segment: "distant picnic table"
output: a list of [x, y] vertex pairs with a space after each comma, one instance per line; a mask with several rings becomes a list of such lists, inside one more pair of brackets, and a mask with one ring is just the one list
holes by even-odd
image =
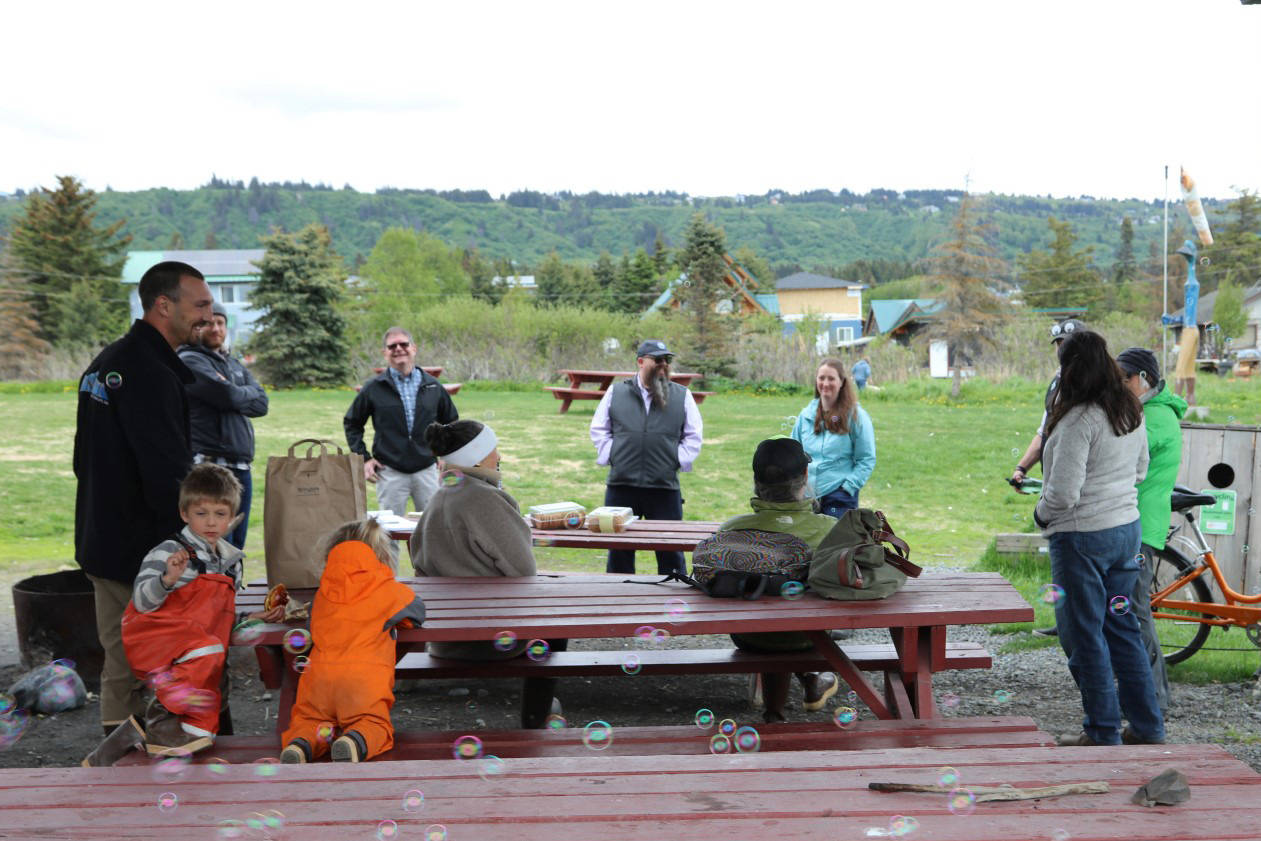
[[[572, 369], [563, 369], [559, 372], [568, 377], [570, 383], [568, 387], [546, 386], [556, 398], [562, 401], [560, 413], [566, 413], [574, 400], [600, 400], [610, 387], [615, 379], [627, 379], [637, 375], [636, 371], [611, 371]], [[701, 377], [701, 373], [689, 372], [675, 372], [670, 374], [671, 380], [685, 387], [689, 386], [692, 381]], [[700, 403], [714, 392], [702, 392], [692, 391], [695, 402]], [[586, 384], [595, 384], [593, 389], [582, 388]]]
[[[423, 371], [436, 378], [440, 377], [444, 370], [444, 366], [418, 366]], [[451, 395], [458, 393], [463, 383], [443, 383], [443, 388]], [[385, 371], [385, 367], [374, 367], [373, 372], [379, 375]], [[353, 388], [357, 391], [361, 390], [361, 386], [357, 385]]]

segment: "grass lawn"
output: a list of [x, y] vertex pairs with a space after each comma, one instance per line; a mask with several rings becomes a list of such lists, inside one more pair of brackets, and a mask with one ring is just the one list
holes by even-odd
[[[883, 510], [912, 548], [912, 558], [925, 566], [988, 567], [996, 562], [986, 552], [996, 532], [1030, 531], [1034, 497], [1016, 495], [1004, 482], [1038, 424], [1042, 383], [968, 384], [960, 401], [949, 401], [947, 383], [920, 381], [864, 394], [863, 404], [872, 417], [877, 439], [877, 468], [861, 495], [862, 505]], [[73, 563], [73, 515], [75, 483], [71, 468], [76, 399], [73, 387], [0, 385], [6, 436], [0, 445], [0, 587], [33, 573]], [[576, 404], [566, 415], [557, 414], [558, 402], [542, 390], [496, 390], [472, 386], [455, 397], [462, 416], [490, 422], [499, 436], [505, 486], [523, 506], [569, 499], [590, 507], [602, 503], [605, 470], [596, 466], [587, 430], [595, 403]], [[751, 455], [758, 440], [785, 432], [807, 398], [721, 393], [702, 404], [705, 445], [693, 473], [682, 475], [686, 519], [720, 520], [747, 510], [751, 489]], [[345, 443], [340, 420], [354, 393], [347, 389], [272, 392], [270, 414], [256, 421], [255, 503], [247, 549], [250, 576], [261, 575], [263, 478], [267, 456], [281, 454], [299, 438], [317, 437]], [[1261, 424], [1258, 384], [1202, 378], [1200, 401], [1216, 407], [1210, 421]], [[535, 550], [541, 567], [568, 570], [603, 571], [603, 553], [542, 547]], [[1024, 569], [1002, 568], [1036, 607], [1037, 589], [1047, 579], [1045, 558]], [[640, 553], [640, 571], [656, 570], [650, 556]], [[1183, 669], [1208, 656], [1198, 653]]]

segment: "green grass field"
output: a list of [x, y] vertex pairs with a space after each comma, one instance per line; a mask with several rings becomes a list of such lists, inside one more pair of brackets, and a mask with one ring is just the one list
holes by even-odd
[[[1047, 580], [1045, 557], [1015, 566], [986, 552], [996, 532], [1032, 530], [1031, 513], [1035, 497], [1016, 495], [1004, 482], [1038, 424], [1041, 383], [969, 383], [961, 400], [948, 399], [948, 383], [920, 381], [863, 394], [877, 435], [877, 467], [861, 496], [862, 505], [883, 510], [921, 565], [997, 568], [1013, 580], [1049, 623], [1049, 609], [1036, 603], [1037, 588]], [[71, 384], [0, 385], [6, 436], [0, 443], [0, 587], [34, 573], [73, 563], [73, 514], [75, 483], [71, 467], [76, 398]], [[499, 436], [505, 486], [523, 506], [569, 499], [590, 507], [602, 503], [604, 469], [596, 467], [587, 429], [595, 403], [576, 404], [566, 416], [557, 414], [558, 402], [541, 389], [497, 390], [481, 385], [463, 390], [455, 399], [462, 416], [489, 421]], [[807, 398], [721, 393], [704, 403], [705, 445], [693, 473], [682, 475], [686, 519], [719, 520], [746, 511], [751, 493], [751, 455], [758, 440], [785, 432]], [[255, 502], [247, 548], [250, 575], [261, 574], [263, 478], [267, 456], [282, 454], [298, 438], [317, 437], [345, 443], [340, 419], [354, 394], [349, 389], [272, 392], [270, 414], [256, 421]], [[1216, 406], [1211, 421], [1261, 424], [1261, 407], [1255, 383], [1205, 380], [1200, 384], [1201, 402]], [[541, 547], [535, 551], [541, 568], [600, 571], [605, 563], [601, 553]], [[656, 570], [650, 556], [641, 554], [640, 570]], [[1207, 654], [1199, 654], [1181, 668], [1196, 667]]]

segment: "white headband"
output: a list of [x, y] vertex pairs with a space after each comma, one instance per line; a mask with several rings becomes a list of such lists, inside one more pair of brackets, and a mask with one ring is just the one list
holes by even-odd
[[456, 451], [441, 457], [446, 464], [459, 468], [474, 467], [488, 456], [497, 447], [497, 437], [490, 427], [484, 425], [479, 433], [471, 440]]

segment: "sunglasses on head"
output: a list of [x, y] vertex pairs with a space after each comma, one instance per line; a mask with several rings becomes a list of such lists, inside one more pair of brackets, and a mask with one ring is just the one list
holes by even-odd
[[655, 358], [658, 364], [672, 364], [674, 359], [673, 355], [666, 355], [664, 356], [660, 356]]
[[1057, 324], [1051, 327], [1051, 334], [1053, 338], [1067, 338], [1067, 336], [1075, 331], [1076, 325], [1070, 322], [1065, 324]]
[[386, 347], [390, 351], [409, 348], [411, 345], [411, 341], [401, 341], [385, 345]]

